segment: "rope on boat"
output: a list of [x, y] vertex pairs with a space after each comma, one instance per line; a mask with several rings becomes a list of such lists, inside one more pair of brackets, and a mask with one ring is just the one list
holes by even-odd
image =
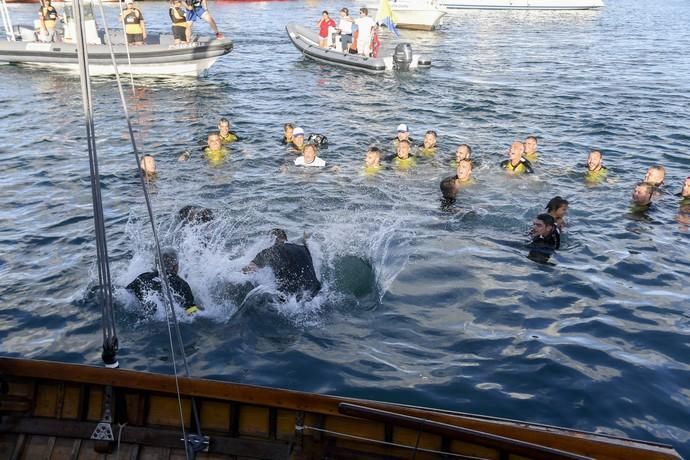
[[478, 457], [426, 448], [419, 448], [419, 438], [417, 441], [417, 445], [413, 446], [386, 441], [377, 440], [365, 437], [329, 430], [307, 425], [296, 425], [294, 430], [299, 431], [310, 430], [316, 432], [335, 436], [357, 441], [391, 447], [399, 448], [413, 451], [413, 459], [417, 452], [428, 454], [433, 454], [442, 455], [445, 457], [449, 457], [467, 460], [486, 460], [486, 457]]
[[76, 0], [75, 5], [75, 11], [78, 58], [80, 70], [80, 78], [83, 106], [87, 136], [87, 142], [89, 157], [92, 200], [95, 226], [99, 283], [97, 291], [99, 302], [102, 308], [102, 324], [103, 346], [102, 359], [107, 367], [118, 367], [117, 357], [118, 343], [113, 312], [112, 287], [108, 257], [107, 243], [102, 201], [96, 144], [91, 86], [90, 81], [87, 46], [84, 38], [85, 34], [81, 0]]
[[[195, 398], [191, 399], [192, 416], [195, 423], [197, 432], [195, 436], [189, 435], [185, 427], [175, 349], [173, 334], [173, 327], [180, 350], [185, 376], [190, 377], [191, 375], [184, 347], [184, 343], [174, 307], [172, 292], [169, 285], [163, 264], [162, 252], [149, 192], [146, 179], [140, 166], [140, 157], [135, 135], [123, 88], [119, 70], [117, 64], [108, 25], [101, 0], [97, 1], [104, 26], [104, 30], [108, 45], [124, 116], [126, 121], [131, 144], [151, 226], [162, 288], [164, 294], [163, 298], [166, 308], [166, 318], [176, 390], [178, 408], [183, 439], [185, 446], [186, 459], [193, 458], [195, 452], [204, 448], [204, 437], [201, 432], [201, 426]], [[131, 68], [129, 49], [127, 46], [127, 54], [130, 65], [130, 74], [132, 91], [135, 95], [135, 88]]]

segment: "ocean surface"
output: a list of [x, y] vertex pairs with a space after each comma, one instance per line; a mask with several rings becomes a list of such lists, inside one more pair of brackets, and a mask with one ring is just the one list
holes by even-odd
[[[156, 156], [159, 175], [150, 188], [161, 242], [179, 250], [182, 272], [205, 311], [192, 319], [181, 317], [186, 354], [194, 376], [423, 405], [564, 426], [672, 444], [683, 456], [690, 457], [690, 213], [675, 195], [690, 172], [690, 3], [685, 0], [654, 1], [608, 0], [604, 10], [592, 12], [469, 11], [448, 16], [437, 33], [402, 31], [402, 38], [433, 58], [432, 69], [374, 77], [304, 60], [288, 40], [283, 26], [289, 21], [315, 25], [322, 9], [357, 8], [358, 4], [325, 2], [211, 3], [211, 13], [236, 47], [201, 78], [138, 79], [127, 97], [141, 151]], [[77, 76], [43, 70], [0, 65], [0, 353], [7, 355], [100, 365], [100, 310], [91, 291], [97, 278], [85, 130]], [[151, 231], [113, 78], [98, 78], [92, 82], [100, 160], [122, 368], [172, 373], [169, 339], [162, 313], [147, 319], [124, 286], [153, 265]], [[241, 269], [270, 242], [267, 231], [282, 226], [295, 241], [306, 233], [324, 289], [312, 302], [275, 302], [271, 273], [241, 274]], [[360, 175], [366, 147], [374, 143], [389, 153], [398, 123], [408, 123], [417, 142], [429, 128], [439, 132], [439, 152], [407, 173], [388, 169], [375, 178]], [[571, 201], [563, 246], [547, 265], [527, 260], [527, 233], [534, 218], [556, 194]], [[307, 170], [292, 166], [294, 155], [279, 143], [285, 121], [329, 137], [325, 169]], [[449, 164], [459, 143], [470, 143], [479, 166], [473, 171], [477, 183], [463, 190], [451, 209], [440, 208], [439, 180], [454, 173]], [[540, 156], [533, 177], [507, 177], [498, 167], [512, 140], [538, 135]], [[651, 164], [667, 167], [665, 191], [646, 215], [630, 215], [630, 193]], [[198, 151], [220, 117], [228, 117], [240, 137], [226, 162], [213, 167]], [[183, 205], [203, 205], [216, 211], [216, 221], [194, 229], [180, 226], [176, 213]], [[592, 187], [583, 181], [587, 153], [599, 147], [610, 170], [608, 181]], [[168, 31], [167, 3], [147, 1], [141, 5], [149, 31]], [[35, 19], [37, 5], [10, 5], [15, 24]], [[188, 163], [176, 160], [185, 149], [193, 153]], [[107, 13], [114, 27], [115, 6], [107, 5]], [[198, 23], [195, 32], [209, 34], [208, 25]]]

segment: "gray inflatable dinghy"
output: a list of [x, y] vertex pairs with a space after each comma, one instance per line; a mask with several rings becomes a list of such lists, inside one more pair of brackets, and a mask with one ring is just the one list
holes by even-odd
[[286, 26], [286, 30], [290, 39], [295, 46], [299, 50], [307, 57], [321, 63], [329, 64], [372, 73], [382, 73], [388, 71], [400, 71], [431, 67], [431, 59], [426, 56], [412, 54], [412, 49], [410, 43], [398, 43], [393, 51], [382, 50], [380, 54], [384, 57], [368, 57], [356, 54], [352, 54], [334, 49], [319, 48], [319, 37], [317, 33], [301, 25], [291, 23]]

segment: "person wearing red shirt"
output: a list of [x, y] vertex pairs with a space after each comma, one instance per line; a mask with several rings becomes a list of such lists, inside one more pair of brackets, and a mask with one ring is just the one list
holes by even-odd
[[327, 48], [329, 29], [331, 27], [335, 28], [336, 24], [334, 20], [329, 16], [328, 12], [324, 10], [321, 18], [316, 25], [319, 27], [319, 33], [320, 41], [319, 46], [322, 48]]

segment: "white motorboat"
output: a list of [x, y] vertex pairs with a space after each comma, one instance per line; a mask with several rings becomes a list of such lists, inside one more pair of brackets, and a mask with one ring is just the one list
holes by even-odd
[[[175, 44], [172, 35], [158, 34], [149, 34], [144, 45], [138, 46], [127, 46], [122, 31], [111, 31], [108, 35], [97, 29], [90, 1], [83, 1], [85, 15], [84, 25], [90, 64], [89, 68], [92, 75], [111, 75], [116, 73], [112, 62], [111, 51], [108, 41], [112, 44], [112, 51], [119, 71], [136, 75], [174, 75], [197, 76], [202, 74], [222, 56], [229, 53], [233, 48], [233, 41], [224, 38], [220, 39], [203, 37], [189, 43]], [[78, 72], [77, 45], [75, 41], [75, 27], [71, 4], [65, 8], [66, 21], [63, 40], [53, 42], [43, 42], [35, 27], [23, 26], [10, 26], [5, 18], [7, 41], [0, 42], [0, 63], [4, 63], [37, 66]]]
[[586, 10], [600, 8], [604, 6], [603, 0], [439, 0], [439, 5], [442, 10], [448, 11], [468, 9], [511, 10]]
[[[439, 27], [442, 17], [447, 13], [441, 9], [437, 0], [391, 0], [390, 5], [395, 17], [395, 23], [396, 27], [402, 29], [427, 30], [433, 30]], [[366, 5], [369, 12], [372, 17], [376, 17], [380, 5]]]

